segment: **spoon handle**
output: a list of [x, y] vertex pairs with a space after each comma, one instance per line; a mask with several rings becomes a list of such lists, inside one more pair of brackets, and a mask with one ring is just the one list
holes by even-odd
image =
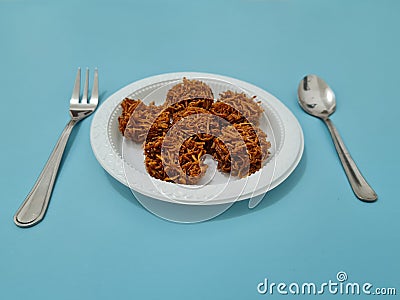
[[360, 200], [368, 202], [372, 202], [377, 200], [377, 195], [370, 185], [367, 182], [359, 170], [347, 149], [336, 128], [328, 117], [327, 119], [323, 119], [329, 130], [331, 135], [337, 152], [350, 184], [355, 194]]

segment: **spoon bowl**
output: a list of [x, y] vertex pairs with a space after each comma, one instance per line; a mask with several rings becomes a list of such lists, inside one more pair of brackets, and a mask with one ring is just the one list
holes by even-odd
[[298, 88], [299, 103], [302, 108], [309, 114], [322, 119], [328, 118], [332, 114], [336, 111], [336, 102], [335, 95], [331, 88], [327, 85], [325, 81], [319, 77], [315, 75], [307, 75], [302, 79], [301, 83]]

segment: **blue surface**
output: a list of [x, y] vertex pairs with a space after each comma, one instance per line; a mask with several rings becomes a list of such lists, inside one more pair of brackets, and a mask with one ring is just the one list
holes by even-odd
[[[294, 1], [196, 1], [103, 1], [97, 2], [0, 0], [0, 37], [1, 137], [0, 266], [0, 299], [242, 299], [283, 298], [278, 294], [259, 295], [256, 285], [266, 278], [275, 282], [321, 282], [335, 279], [337, 271], [346, 271], [350, 281], [371, 282], [376, 287], [395, 287], [400, 294], [400, 250], [398, 181], [399, 155], [398, 123], [400, 78], [399, 1]], [[249, 211], [245, 202], [237, 203], [227, 212], [211, 221], [190, 225], [178, 225], [155, 217], [140, 206], [128, 190], [108, 175], [96, 161], [89, 143], [90, 118], [79, 125], [68, 147], [68, 156], [61, 169], [46, 218], [38, 225], [29, 229], [15, 227], [12, 217], [32, 186], [68, 118], [68, 103], [77, 66], [99, 67], [102, 101], [126, 84], [151, 75], [177, 71], [196, 71], [222, 74], [250, 82], [265, 89], [276, 96], [296, 115], [304, 130], [305, 150], [302, 161], [286, 182], [268, 194], [260, 206]], [[333, 87], [339, 103], [333, 119], [360, 168], [379, 195], [377, 203], [367, 204], [356, 200], [345, 177], [327, 130], [319, 120], [305, 114], [296, 103], [297, 82], [307, 73], [318, 73]], [[341, 296], [324, 293], [322, 299], [335, 299]]]

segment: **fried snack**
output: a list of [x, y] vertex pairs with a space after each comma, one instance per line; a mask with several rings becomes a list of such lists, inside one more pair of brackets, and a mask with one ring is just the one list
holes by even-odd
[[200, 107], [205, 109], [209, 109], [213, 102], [214, 98], [211, 88], [203, 82], [198, 80], [190, 80], [184, 77], [182, 83], [177, 84], [170, 89], [167, 94], [165, 102], [165, 107], [171, 110], [172, 113], [175, 113], [186, 108], [186, 107], [191, 106]]
[[182, 142], [176, 140], [179, 138], [172, 136], [154, 138], [154, 141], [146, 142], [144, 148], [146, 168], [150, 176], [165, 181], [183, 184], [196, 184], [206, 172], [207, 165], [203, 163], [203, 157], [206, 152], [204, 148], [204, 143], [196, 141], [191, 137]]
[[121, 115], [118, 120], [119, 122], [119, 129], [124, 136], [136, 142], [143, 142], [147, 139], [154, 139], [155, 137], [162, 136], [167, 132], [170, 126], [170, 115], [169, 111], [164, 111], [162, 107], [156, 106], [153, 102], [148, 105], [144, 104], [141, 100], [134, 100], [126, 98], [120, 103], [123, 110]]
[[178, 136], [184, 139], [191, 137], [197, 142], [203, 142], [207, 153], [211, 154], [210, 150], [216, 136], [218, 136], [220, 132], [220, 125], [219, 118], [212, 114], [209, 111], [202, 108], [189, 106], [185, 109], [180, 111], [173, 115], [172, 121], [171, 134]]
[[259, 103], [255, 101], [255, 96], [252, 98], [247, 97], [246, 93], [242, 93], [234, 92], [229, 90], [220, 94], [220, 98], [219, 98], [217, 103], [220, 102], [226, 103], [230, 106], [246, 119], [249, 122], [257, 126], [259, 125], [259, 120], [263, 110]]
[[213, 146], [213, 157], [218, 161], [218, 169], [223, 172], [229, 173], [234, 176], [242, 178], [258, 171], [261, 167], [263, 163], [267, 158], [269, 154], [270, 143], [266, 139], [266, 134], [260, 129], [249, 123], [242, 123], [238, 124], [234, 124], [226, 127], [221, 130], [221, 136], [215, 139]]
[[222, 102], [218, 101], [218, 102], [213, 103], [210, 109], [210, 112], [219, 117], [225, 120], [231, 124], [243, 123], [247, 123], [248, 121], [241, 113], [232, 106], [229, 104]]
[[267, 136], [258, 126], [262, 110], [261, 106], [252, 98], [247, 97], [245, 93], [239, 93], [228, 90], [220, 94], [218, 101], [214, 102], [212, 90], [208, 85], [198, 80], [189, 80], [183, 77], [183, 82], [174, 86], [169, 90], [164, 104], [158, 107], [153, 103], [146, 105], [140, 100], [124, 99], [121, 104], [122, 112], [118, 119], [120, 132], [126, 137], [136, 142], [144, 142], [145, 166], [150, 176], [165, 181], [183, 184], [197, 184], [208, 168], [203, 159], [205, 154], [211, 154], [218, 163], [219, 170], [242, 178], [258, 171], [262, 166], [269, 154], [270, 143], [266, 140]]
[[125, 131], [126, 125], [127, 125], [132, 114], [137, 107], [141, 102], [140, 100], [135, 100], [127, 98], [126, 98], [124, 99], [123, 99], [120, 105], [122, 109], [122, 113], [121, 114], [118, 118], [119, 126], [119, 131], [120, 131], [123, 136]]

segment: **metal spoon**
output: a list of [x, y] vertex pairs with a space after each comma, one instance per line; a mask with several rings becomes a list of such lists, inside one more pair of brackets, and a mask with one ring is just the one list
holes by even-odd
[[309, 114], [319, 118], [324, 121], [328, 128], [332, 137], [337, 152], [350, 184], [356, 196], [362, 201], [371, 202], [377, 200], [377, 195], [362, 175], [345, 146], [337, 130], [329, 118], [329, 116], [335, 112], [336, 106], [336, 102], [334, 93], [326, 83], [322, 79], [315, 75], [306, 75], [301, 81], [298, 88], [298, 97], [300, 106]]

